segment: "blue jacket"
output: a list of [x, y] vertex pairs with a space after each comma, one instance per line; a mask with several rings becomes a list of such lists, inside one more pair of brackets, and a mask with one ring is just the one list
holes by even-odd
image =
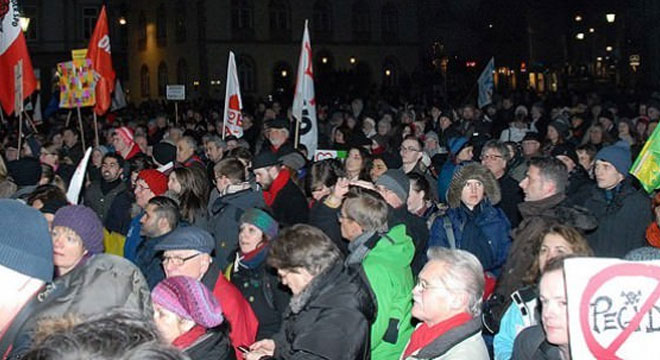
[[[471, 211], [462, 204], [458, 207], [449, 209], [446, 214], [451, 222], [457, 248], [471, 252], [480, 260], [485, 271], [489, 271], [497, 276], [506, 259], [511, 241], [509, 233], [511, 228], [509, 220], [500, 208], [491, 206], [489, 200], [485, 199]], [[438, 216], [431, 227], [429, 242], [429, 247], [434, 246], [451, 247], [443, 223], [443, 217]]]
[[134, 217], [131, 221], [129, 229], [126, 235], [126, 238], [124, 246], [124, 257], [129, 260], [135, 263], [137, 255], [137, 249], [143, 241], [143, 237], [140, 235], [141, 229], [141, 223], [140, 221], [145, 212], [143, 210], [141, 213]]
[[448, 159], [443, 165], [437, 179], [437, 192], [439, 201], [443, 203], [447, 203], [446, 195], [454, 173], [456, 169], [457, 165], [453, 163], [452, 159]]

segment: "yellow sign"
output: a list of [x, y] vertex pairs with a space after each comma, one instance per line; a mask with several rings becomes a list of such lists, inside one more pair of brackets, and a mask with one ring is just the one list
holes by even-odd
[[86, 48], [84, 49], [75, 49], [71, 51], [73, 60], [81, 60], [86, 58], [87, 53], [87, 49]]

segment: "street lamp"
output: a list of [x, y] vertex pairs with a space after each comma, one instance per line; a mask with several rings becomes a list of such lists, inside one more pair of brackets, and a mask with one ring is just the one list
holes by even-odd
[[581, 32], [576, 34], [576, 39], [579, 40], [583, 40], [584, 38], [584, 33]]
[[352, 56], [353, 57], [350, 57], [349, 61], [351, 64], [355, 64], [356, 62], [356, 58]]
[[596, 30], [592, 27], [593, 28], [589, 28], [589, 33], [594, 33], [595, 31]]
[[614, 13], [607, 13], [606, 15], [606, 19], [608, 23], [613, 23], [615, 22], [616, 14]]
[[391, 76], [391, 71], [390, 69], [386, 69], [385, 71], [385, 75], [388, 77]]
[[607, 52], [611, 52], [613, 49], [613, 47], [611, 46], [607, 46], [606, 49]]
[[575, 17], [575, 21], [578, 22], [582, 21], [583, 18], [579, 15], [576, 15]]
[[21, 28], [24, 33], [27, 32], [29, 26], [30, 20], [30, 18], [21, 16], [20, 18], [19, 16], [19, 24]]
[[120, 25], [126, 25], [127, 22], [125, 17], [123, 16], [121, 16], [118, 21]]

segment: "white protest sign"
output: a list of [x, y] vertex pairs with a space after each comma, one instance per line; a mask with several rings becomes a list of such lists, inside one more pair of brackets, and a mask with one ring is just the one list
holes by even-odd
[[660, 261], [644, 262], [631, 262], [614, 259], [566, 259], [565, 266], [571, 355], [573, 359], [644, 359], [650, 356], [649, 349], [660, 342]]
[[185, 85], [166, 85], [166, 99], [169, 100], [184, 101], [185, 99]]

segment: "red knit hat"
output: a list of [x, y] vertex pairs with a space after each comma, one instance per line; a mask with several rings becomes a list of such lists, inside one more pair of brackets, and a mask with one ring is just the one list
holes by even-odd
[[133, 145], [134, 143], [134, 136], [133, 132], [130, 128], [126, 127], [122, 127], [115, 129], [115, 133], [121, 140], [121, 141], [129, 147]]
[[168, 177], [163, 174], [157, 170], [153, 169], [146, 169], [139, 172], [138, 179], [144, 180], [147, 184], [152, 192], [157, 196], [164, 194], [168, 189]]

